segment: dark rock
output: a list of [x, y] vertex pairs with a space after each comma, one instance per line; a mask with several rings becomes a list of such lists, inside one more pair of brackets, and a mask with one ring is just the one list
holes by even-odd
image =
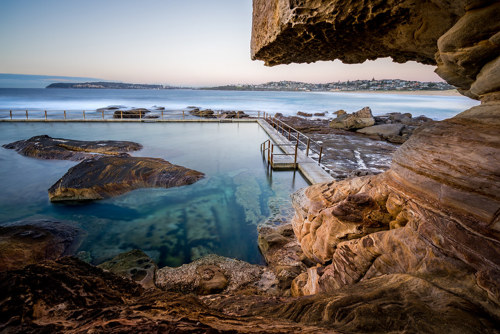
[[54, 159], [79, 161], [87, 158], [94, 157], [96, 153], [106, 155], [116, 155], [128, 152], [142, 149], [142, 145], [133, 142], [125, 141], [83, 141], [50, 137], [46, 135], [42, 135], [33, 137], [27, 140], [22, 140], [3, 145], [4, 148], [16, 150], [20, 154], [30, 157], [42, 159]]
[[113, 118], [118, 119], [124, 118], [125, 119], [136, 119], [143, 118], [147, 115], [146, 114], [150, 112], [148, 109], [142, 108], [134, 108], [136, 109], [124, 110], [116, 110], [114, 113]]
[[388, 138], [392, 136], [396, 136], [400, 135], [401, 131], [404, 127], [404, 125], [402, 124], [383, 124], [379, 125], [376, 125], [357, 130], [358, 133], [360, 133], [368, 135], [377, 135], [384, 139]]
[[314, 114], [299, 111], [297, 113], [298, 116], [307, 117], [312, 117], [313, 115]]
[[204, 177], [203, 173], [172, 164], [162, 159], [142, 157], [118, 156], [104, 156], [85, 160], [73, 167], [49, 189], [49, 197], [51, 201], [77, 201], [101, 199], [122, 194], [131, 190], [147, 187], [158, 187], [167, 188], [191, 184]]
[[215, 118], [214, 113], [214, 111], [210, 109], [202, 110], [198, 109], [200, 108], [195, 108], [191, 110], [189, 110], [189, 112], [190, 114], [198, 117], [211, 118]]
[[27, 220], [10, 223], [0, 226], [0, 271], [19, 269], [27, 265], [48, 259], [56, 259], [65, 255], [72, 255], [79, 246], [83, 236], [83, 232], [76, 227], [60, 221], [44, 219], [38, 219], [36, 220]]
[[321, 112], [323, 113], [319, 112], [321, 113], [314, 113], [314, 116], [319, 116], [319, 117], [327, 115], [326, 114], [326, 112]]
[[109, 261], [103, 263], [98, 266], [100, 268], [111, 272], [120, 276], [128, 278], [138, 283], [147, 289], [155, 287], [154, 282], [155, 273], [157, 269], [157, 267], [153, 260], [142, 251], [137, 249], [124, 253], [120, 254]]
[[178, 333], [311, 333], [334, 333], [329, 329], [297, 323], [273, 317], [276, 312], [270, 308], [283, 303], [284, 299], [266, 296], [230, 295], [216, 295], [199, 298], [193, 295], [184, 295], [158, 290], [145, 290], [138, 284], [80, 261], [74, 258], [63, 258], [56, 261], [48, 261], [28, 266], [21, 270], [0, 273], [0, 331], [7, 333]]

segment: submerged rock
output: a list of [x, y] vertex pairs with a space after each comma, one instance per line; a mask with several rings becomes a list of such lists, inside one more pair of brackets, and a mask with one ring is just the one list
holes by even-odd
[[0, 226], [0, 271], [24, 268], [24, 266], [48, 259], [56, 259], [64, 255], [72, 255], [79, 246], [82, 238], [83, 232], [77, 228], [61, 221], [45, 219], [38, 219], [34, 220], [26, 220], [10, 223]]
[[87, 159], [72, 168], [49, 189], [49, 197], [51, 201], [74, 201], [93, 200], [116, 196], [135, 189], [149, 187], [158, 187], [167, 188], [191, 184], [204, 177], [203, 173], [180, 166], [174, 165], [162, 159], [141, 157], [132, 157], [128, 156], [106, 156]]
[[97, 266], [100, 268], [109, 271], [123, 277], [129, 278], [143, 286], [146, 289], [155, 287], [154, 282], [154, 278], [157, 267], [153, 260], [141, 250], [136, 249], [125, 253], [120, 254], [108, 261]]
[[142, 145], [140, 144], [128, 141], [84, 141], [49, 137], [48, 135], [42, 135], [33, 137], [27, 140], [22, 140], [3, 145], [4, 148], [13, 149], [25, 156], [42, 159], [53, 159], [78, 161], [95, 156], [95, 154], [110, 155], [116, 155], [132, 151], [136, 151], [142, 149]]
[[268, 293], [274, 294], [277, 293], [276, 283], [277, 283], [275, 275], [267, 268], [262, 266], [249, 264], [249, 263], [212, 254], [176, 268], [165, 267], [158, 270], [156, 276], [156, 286], [165, 290], [186, 293], [206, 294], [223, 293], [253, 293], [257, 294]]
[[351, 114], [338, 114], [337, 118], [333, 119], [330, 124], [330, 127], [337, 129], [352, 130], [359, 129], [371, 126], [375, 124], [375, 120], [374, 119], [370, 107], [365, 107], [358, 111]]

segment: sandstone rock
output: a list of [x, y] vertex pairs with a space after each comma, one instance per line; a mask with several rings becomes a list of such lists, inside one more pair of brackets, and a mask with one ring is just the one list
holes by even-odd
[[270, 270], [265, 267], [251, 264], [237, 260], [223, 257], [212, 254], [176, 268], [165, 267], [158, 270], [156, 274], [156, 286], [165, 290], [186, 293], [206, 294], [221, 293], [276, 293], [276, 277]]
[[326, 114], [326, 112], [321, 112], [317, 113], [314, 113], [314, 116], [319, 116], [319, 117], [327, 115]]
[[100, 268], [111, 272], [120, 276], [128, 278], [138, 283], [147, 289], [155, 287], [154, 282], [154, 278], [157, 267], [153, 260], [142, 251], [137, 249], [124, 253], [120, 254], [109, 261], [103, 263], [98, 266]]
[[122, 118], [127, 119], [136, 119], [143, 118], [147, 115], [146, 114], [150, 112], [148, 109], [142, 108], [134, 108], [136, 109], [124, 110], [116, 110], [113, 115], [113, 118], [118, 119]]
[[273, 227], [271, 226], [261, 226], [259, 229], [258, 244], [259, 248], [265, 259], [268, 266], [275, 274], [279, 282], [279, 288], [283, 290], [289, 289], [294, 278], [306, 270], [306, 267], [302, 260], [304, 256], [299, 244], [294, 234], [291, 224], [286, 224]]
[[23, 268], [24, 266], [48, 259], [56, 259], [64, 255], [70, 255], [74, 253], [80, 244], [83, 234], [79, 229], [64, 222], [46, 219], [38, 219], [34, 220], [26, 220], [10, 223], [0, 226], [0, 271], [10, 270]]
[[154, 158], [122, 156], [104, 156], [85, 160], [73, 167], [49, 189], [49, 197], [51, 201], [77, 201], [101, 199], [122, 194], [131, 190], [146, 187], [160, 187], [167, 188], [191, 184], [204, 177], [203, 173], [180, 166], [174, 165], [162, 159]]
[[364, 108], [351, 114], [342, 114], [336, 118], [331, 121], [330, 126], [331, 127], [336, 129], [340, 129], [353, 130], [371, 126], [375, 124], [375, 121], [372, 115], [371, 110], [368, 106]]
[[0, 326], [2, 332], [9, 333], [73, 332], [78, 333], [120, 332], [171, 333], [335, 333], [329, 328], [306, 325], [273, 317], [270, 308], [282, 303], [282, 299], [267, 296], [221, 295], [208, 296], [201, 300], [192, 295], [185, 295], [157, 290], [145, 290], [134, 282], [72, 258], [64, 258], [56, 261], [48, 261], [28, 266], [22, 270], [0, 273]]
[[95, 154], [112, 155], [117, 155], [123, 153], [142, 149], [142, 145], [133, 142], [125, 141], [83, 141], [50, 137], [46, 135], [42, 135], [33, 137], [27, 140], [22, 140], [3, 145], [4, 148], [16, 150], [20, 154], [30, 157], [42, 159], [53, 159], [78, 161], [95, 156]]
[[190, 110], [189, 111], [190, 114], [198, 117], [211, 118], [215, 118], [214, 113], [214, 111], [210, 109], [202, 110], [199, 109], [199, 108], [195, 108]]
[[357, 130], [358, 133], [360, 133], [368, 135], [377, 135], [385, 139], [385, 138], [389, 138], [392, 136], [399, 136], [401, 132], [401, 131], [404, 127], [404, 125], [395, 123], [396, 124], [386, 124], [376, 125]]

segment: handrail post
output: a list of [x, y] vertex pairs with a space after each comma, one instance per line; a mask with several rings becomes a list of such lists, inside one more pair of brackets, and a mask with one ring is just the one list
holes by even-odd
[[102, 110], [102, 118], [104, 121], [104, 110]]
[[307, 157], [309, 153], [310, 143], [310, 139], [309, 137], [307, 141], [306, 155]]
[[297, 142], [297, 146], [299, 143], [299, 138], [300, 134], [298, 131], [296, 136]]
[[28, 120], [28, 110], [26, 110], [26, 120]]
[[161, 118], [163, 121], [164, 117], [164, 112], [162, 109], [161, 114]]
[[260, 111], [258, 111], [258, 118], [260, 118]]
[[120, 110], [120, 117], [122, 121], [123, 119], [123, 112], [124, 111]]
[[288, 133], [288, 140], [290, 140], [291, 133], [291, 129], [289, 126]]
[[83, 120], [85, 120], [86, 119], [85, 114], [85, 110], [83, 110]]
[[271, 156], [270, 154], [271, 160], [270, 158], [271, 163], [271, 167], [273, 167], [273, 158], [274, 144], [272, 144], [271, 147]]
[[64, 120], [66, 120], [66, 110], [64, 110]]
[[237, 111], [237, 119], [241, 118], [240, 117], [240, 111]]
[[268, 166], [270, 162], [270, 150], [271, 142], [269, 139], [268, 144]]
[[44, 110], [45, 117], [45, 121], [47, 121], [47, 112], [48, 111]]
[[295, 147], [295, 152], [294, 165], [294, 169], [298, 168], [297, 167], [297, 161], [298, 145], [298, 140]]
[[12, 121], [12, 110], [10, 110], [10, 118]]
[[185, 113], [184, 110], [182, 111], [183, 119], [183, 121], [185, 117]]
[[318, 164], [321, 164], [322, 152], [323, 148], [321, 145], [320, 148], [319, 157]]
[[142, 120], [142, 112], [140, 109], [139, 114], [140, 114], [139, 117], [140, 115], [140, 120]]

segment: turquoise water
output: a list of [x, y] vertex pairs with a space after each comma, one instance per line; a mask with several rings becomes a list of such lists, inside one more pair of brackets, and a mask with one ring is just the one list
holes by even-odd
[[[100, 113], [92, 115], [91, 110], [112, 105], [122, 105], [128, 107], [139, 107], [150, 108], [156, 105], [166, 107], [165, 117], [173, 113], [175, 117], [179, 117], [178, 111], [184, 109], [188, 106], [195, 106], [217, 110], [242, 110], [250, 114], [257, 114], [258, 110], [274, 114], [278, 112], [288, 115], [294, 115], [299, 111], [314, 113], [328, 111], [327, 117], [333, 118], [332, 112], [342, 109], [352, 113], [366, 106], [370, 106], [375, 116], [391, 112], [411, 113], [415, 116], [422, 115], [438, 120], [451, 117], [479, 103], [480, 102], [461, 96], [439, 96], [362, 93], [322, 92], [276, 92], [242, 91], [224, 91], [184, 90], [161, 90], [61, 89], [0, 89], [0, 118], [9, 117], [9, 110], [19, 111], [13, 115], [23, 119], [25, 109], [42, 111], [49, 110], [49, 117], [61, 116], [61, 110], [68, 110], [79, 111], [77, 115], [81, 118], [81, 111], [86, 109], [88, 117], [101, 117]], [[50, 113], [50, 110], [57, 110], [57, 113]]]
[[207, 177], [192, 185], [167, 189], [139, 189], [115, 198], [75, 205], [49, 203], [47, 189], [77, 162], [39, 160], [22, 156], [12, 150], [0, 148], [0, 224], [23, 219], [46, 217], [65, 220], [80, 227], [87, 233], [79, 250], [81, 256], [88, 258], [94, 263], [100, 263], [122, 252], [137, 248], [142, 249], [160, 265], [177, 266], [209, 253], [214, 253], [255, 263], [263, 263], [257, 247], [257, 228], [259, 224], [278, 222], [288, 218], [292, 213], [290, 193], [308, 185], [300, 174], [291, 172], [275, 172], [269, 175], [259, 150], [259, 144], [269, 137], [256, 123], [227, 124], [207, 123], [94, 123], [0, 123], [0, 145], [38, 135], [85, 140], [129, 140], [141, 143], [145, 148], [132, 154], [136, 156], [160, 157], [175, 164], [202, 171]]

